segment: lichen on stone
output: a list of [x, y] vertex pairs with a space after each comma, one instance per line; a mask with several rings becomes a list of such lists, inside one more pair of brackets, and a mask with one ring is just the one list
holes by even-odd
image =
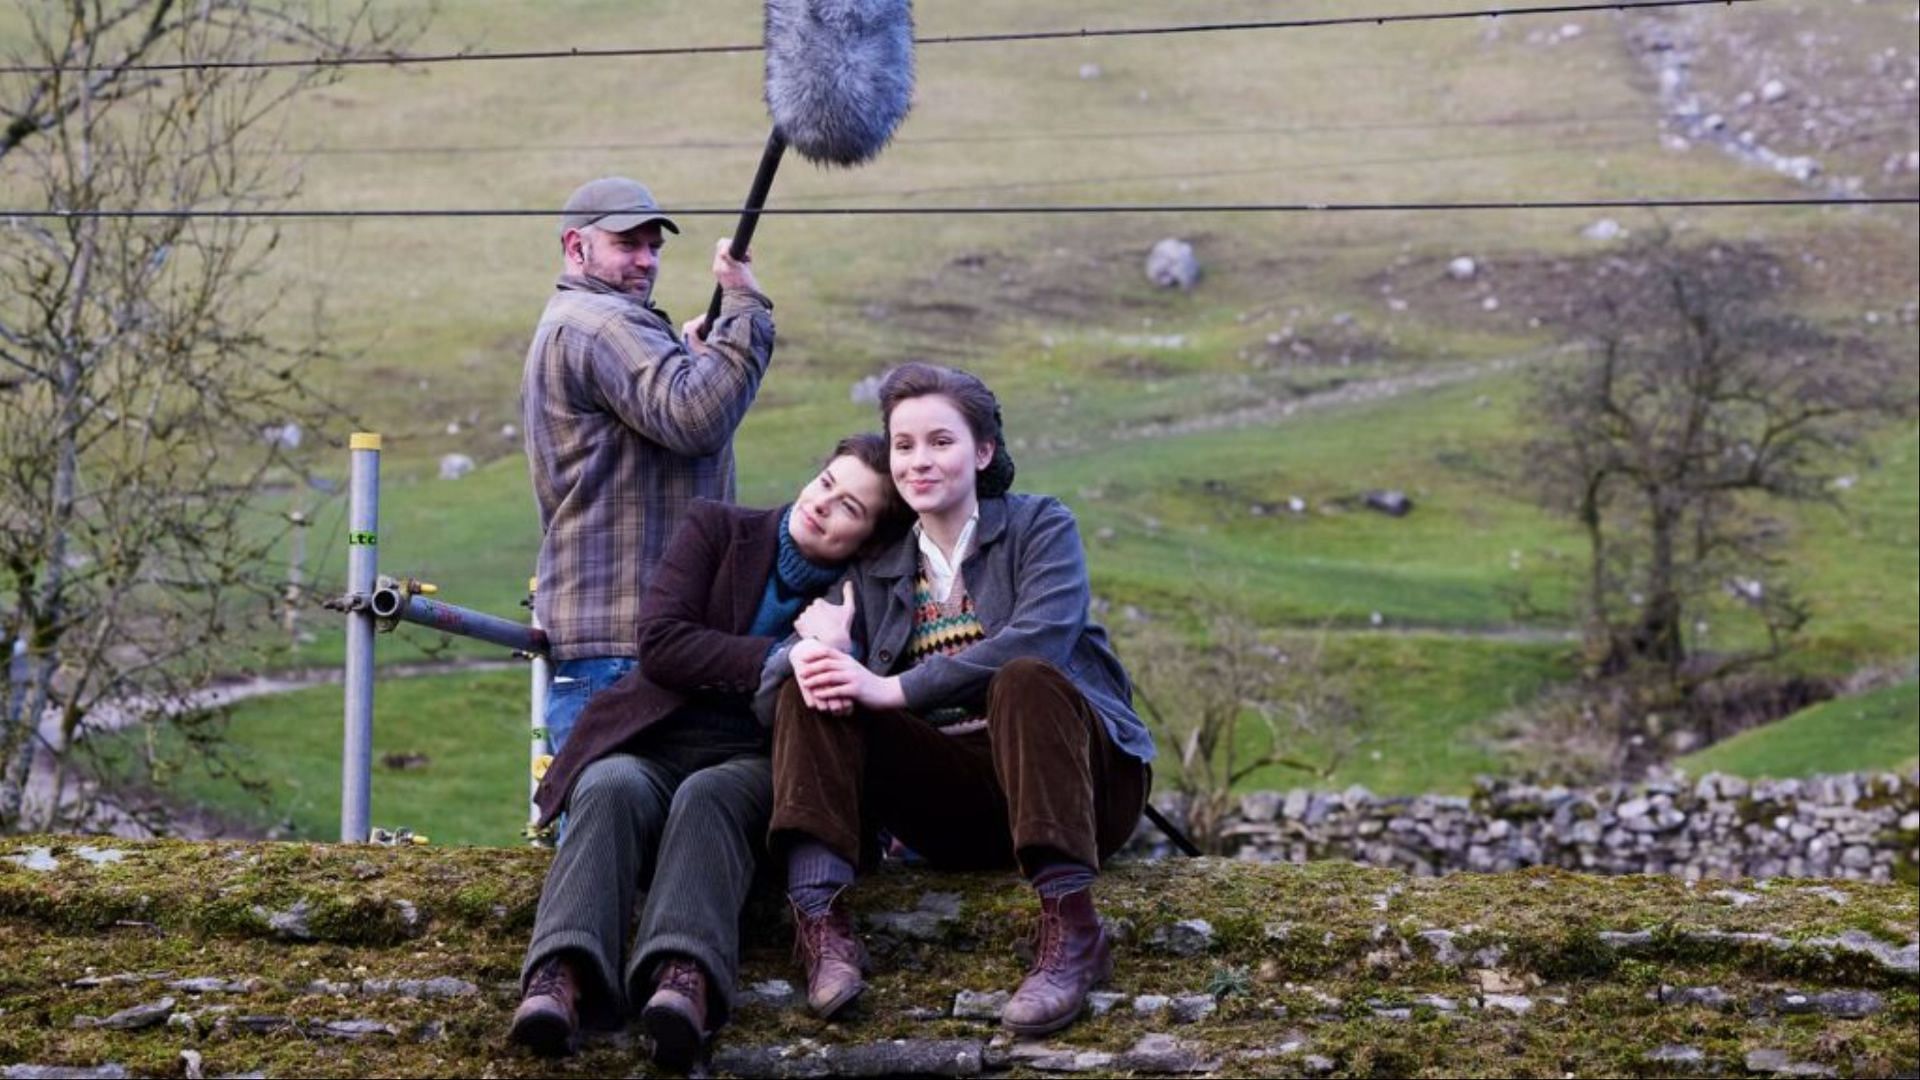
[[[1298, 866], [1204, 859], [1114, 865], [1095, 886], [1100, 909], [1118, 938], [1116, 975], [1088, 1016], [1057, 1036], [1031, 1043], [1005, 1039], [988, 1004], [1018, 983], [1037, 905], [1011, 874], [946, 875], [886, 866], [850, 893], [876, 962], [871, 987], [854, 1020], [822, 1025], [801, 1008], [778, 897], [756, 896], [744, 924], [741, 1008], [713, 1049], [718, 1074], [840, 1075], [903, 1070], [1014, 1076], [1068, 1072], [1220, 1075], [1641, 1075], [1684, 1068], [1694, 1075], [1739, 1074], [1751, 1054], [1857, 1076], [1908, 1073], [1920, 1066], [1920, 979], [1910, 965], [1920, 908], [1914, 888], [1897, 884], [1740, 882], [1702, 886], [1663, 877], [1598, 878], [1553, 869], [1426, 879], [1338, 862]], [[0, 1068], [120, 1069], [125, 1076], [179, 1076], [188, 1050], [207, 1076], [627, 1075], [647, 1072], [639, 1031], [591, 1039], [574, 1059], [544, 1063], [507, 1045], [504, 1034], [549, 852], [349, 846], [116, 841], [122, 858], [95, 863], [75, 856], [76, 838], [21, 837], [0, 845]], [[148, 1026], [87, 1024], [144, 1007], [165, 1013]], [[1202, 921], [1212, 934], [1198, 951], [1166, 947]], [[304, 936], [275, 927], [273, 914], [304, 911]], [[38, 847], [56, 867], [30, 870], [18, 856]], [[1723, 887], [1757, 898], [1739, 905], [1712, 896]]]

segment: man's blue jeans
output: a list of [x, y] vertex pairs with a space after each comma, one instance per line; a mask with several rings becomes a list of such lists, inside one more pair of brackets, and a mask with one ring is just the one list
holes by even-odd
[[549, 751], [557, 756], [590, 698], [610, 687], [637, 666], [637, 660], [627, 657], [589, 657], [563, 661], [556, 665], [546, 701], [544, 721]]

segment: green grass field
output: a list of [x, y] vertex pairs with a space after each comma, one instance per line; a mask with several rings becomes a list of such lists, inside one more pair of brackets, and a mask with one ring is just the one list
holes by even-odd
[[[1373, 719], [1369, 737], [1326, 783], [1341, 787], [1357, 783], [1384, 793], [1464, 792], [1474, 776], [1498, 770], [1498, 757], [1479, 729], [1480, 723], [1567, 672], [1564, 648], [1382, 635], [1340, 636], [1327, 649], [1327, 668], [1354, 683], [1360, 703]], [[452, 674], [381, 682], [377, 687], [371, 820], [380, 827], [409, 827], [438, 843], [499, 844], [515, 842], [525, 821], [527, 680], [523, 671]], [[294, 836], [326, 840], [337, 836], [340, 786], [341, 689], [323, 686], [244, 703], [233, 715], [227, 742], [236, 768], [269, 784], [263, 799], [193, 763], [170, 775], [162, 793], [206, 806], [254, 830], [291, 823]], [[1276, 767], [1248, 778], [1246, 789], [1309, 786], [1309, 778]], [[388, 755], [426, 759], [405, 770], [380, 764]], [[1291, 749], [1312, 758], [1323, 748], [1304, 743]], [[1373, 671], [1394, 671], [1391, 682], [1369, 679]], [[178, 742], [163, 735], [162, 752], [177, 750]]]
[[[1024, 489], [1059, 494], [1079, 515], [1104, 616], [1190, 619], [1197, 600], [1233, 596], [1272, 634], [1330, 632], [1329, 654], [1365, 686], [1376, 739], [1334, 777], [1385, 791], [1460, 790], [1501, 763], [1483, 724], [1576, 668], [1566, 644], [1583, 547], [1578, 533], [1525, 496], [1528, 379], [1558, 342], [1551, 263], [1605, 255], [1581, 234], [1597, 210], [1481, 213], [771, 216], [760, 225], [754, 263], [775, 304], [780, 346], [738, 443], [741, 501], [765, 505], [787, 498], [835, 437], [877, 422], [848, 396], [853, 382], [908, 357], [963, 364], [1000, 391]], [[1803, 195], [1810, 190], [1711, 148], [1662, 145], [1655, 79], [1628, 43], [1638, 13], [921, 48], [913, 113], [881, 158], [854, 172], [787, 164], [772, 206], [984, 207], [1017, 204], [1433, 201]], [[522, 353], [559, 263], [552, 221], [508, 218], [288, 222], [265, 289], [325, 302], [337, 362], [313, 374], [385, 441], [381, 568], [437, 582], [443, 599], [509, 616], [518, 612], [539, 536], [516, 426]], [[547, 208], [594, 175], [632, 173], [678, 210], [737, 205], [766, 134], [759, 57], [751, 54], [363, 68], [300, 103], [286, 123], [309, 207]], [[1793, 666], [1827, 676], [1920, 655], [1920, 428], [1909, 421], [1868, 433], [1869, 460], [1835, 465], [1857, 479], [1831, 506], [1789, 509], [1789, 565], [1815, 611]], [[522, 687], [511, 677], [455, 675], [382, 686], [376, 752], [433, 748], [428, 770], [379, 778], [374, 817], [461, 842], [493, 842], [518, 830]], [[1920, 223], [1910, 208], [1610, 211], [1628, 229], [1755, 242], [1788, 259], [1796, 306], [1920, 362], [1914, 326], [1891, 317], [1920, 290]], [[756, 4], [465, 1], [439, 5], [421, 51], [751, 41], [761, 32]], [[318, 690], [240, 707], [231, 728], [302, 828], [331, 836], [337, 786], [338, 693]], [[920, 34], [1351, 15], [1335, 1], [1188, 0], [1181, 4], [984, 1], [917, 6]], [[1911, 41], [1910, 3], [1872, 0], [1798, 12], [1833, 42], [1833, 64], [1864, 64], [1883, 42]], [[706, 254], [731, 217], [685, 214], [656, 297], [681, 319], [706, 303]], [[323, 596], [345, 570], [343, 499], [310, 497], [305, 574]], [[1204, 272], [1193, 292], [1154, 290], [1140, 272], [1146, 251], [1167, 235], [1193, 242]], [[309, 642], [269, 653], [267, 666], [337, 665], [342, 650], [334, 615], [306, 613]], [[382, 663], [499, 652], [405, 627], [379, 644]], [[1746, 5], [1707, 16], [1722, 30], [1788, 40], [1803, 28]], [[1709, 647], [1740, 648], [1755, 632], [1731, 609], [1710, 611]], [[344, 476], [346, 423], [312, 441], [320, 474]], [[1417, 509], [1398, 520], [1356, 506], [1372, 488], [1404, 490]], [[1470, 9], [1466, 0], [1370, 0], [1368, 13]], [[437, 458], [455, 451], [481, 464], [458, 482], [435, 479]], [[1905, 154], [1916, 122], [1904, 105], [1882, 116]], [[1446, 261], [1466, 253], [1483, 267], [1472, 284], [1448, 279]], [[500, 825], [473, 816], [506, 793]], [[304, 300], [281, 309], [289, 328], [311, 314]], [[19, 19], [0, 14], [0, 47]], [[1582, 33], [1531, 40], [1568, 23]]]
[[[1327, 670], [1347, 686], [1364, 717], [1363, 739], [1325, 780], [1276, 766], [1253, 773], [1239, 786], [1242, 791], [1304, 787], [1343, 788], [1357, 784], [1381, 794], [1468, 793], [1476, 777], [1498, 775], [1506, 769], [1487, 721], [1522, 703], [1552, 682], [1570, 677], [1575, 665], [1566, 646], [1466, 639], [1424, 634], [1401, 635], [1358, 632], [1331, 637], [1322, 658]], [[1324, 746], [1304, 741], [1286, 748], [1314, 762], [1328, 760]], [[1257, 752], [1265, 743], [1257, 728], [1244, 723], [1241, 741]], [[1170, 767], [1162, 763], [1161, 775], [1170, 775]]]
[[[1098, 594], [1109, 601], [1179, 617], [1203, 596], [1240, 596], [1264, 624], [1369, 626], [1376, 612], [1390, 627], [1492, 632], [1528, 625], [1544, 631], [1566, 628], [1584, 546], [1567, 522], [1548, 516], [1518, 491], [1521, 375], [1503, 375], [1243, 428], [1097, 445], [1072, 452], [1020, 454], [1022, 488], [1057, 493], [1077, 510]], [[1836, 505], [1789, 508], [1791, 561], [1815, 608], [1804, 646], [1825, 664], [1911, 655], [1920, 632], [1920, 585], [1911, 569], [1920, 514], [1920, 429], [1905, 424], [1875, 438], [1872, 461]], [[446, 600], [504, 614], [517, 612], [538, 542], [520, 460], [505, 458], [457, 482], [403, 480], [383, 492], [382, 568], [438, 583]], [[1371, 488], [1403, 489], [1416, 503], [1413, 513], [1396, 520], [1353, 504]], [[380, 642], [383, 661], [413, 660], [440, 636], [407, 627]], [[297, 656], [305, 664], [338, 663], [339, 635], [323, 614], [309, 620], [324, 633]], [[1747, 644], [1755, 631], [1733, 611], [1708, 640], [1718, 648]], [[343, 536], [335, 507], [313, 526], [316, 537]], [[790, 496], [790, 489], [763, 484], [763, 493], [743, 500], [770, 503]], [[447, 643], [456, 654], [493, 655], [492, 647], [456, 640]], [[1307, 502], [1305, 514], [1276, 509], [1295, 496]], [[1025, 417], [1009, 405], [1009, 432], [1021, 432]], [[1530, 607], [1516, 612], [1515, 597], [1524, 592]], [[790, 463], [795, 488], [805, 474]]]
[[[382, 682], [378, 688], [371, 798], [373, 825], [386, 828], [409, 828], [437, 843], [502, 845], [518, 842], [527, 816], [528, 767], [527, 676], [523, 671], [488, 671]], [[142, 771], [120, 766], [169, 799], [203, 805], [252, 831], [290, 827], [292, 837], [319, 840], [338, 839], [341, 780], [342, 695], [339, 686], [319, 686], [248, 702], [232, 716], [227, 747], [236, 771], [267, 783], [266, 796], [258, 798], [193, 758], [158, 785]], [[158, 749], [164, 755], [178, 751], [178, 736], [163, 730]], [[404, 769], [382, 764], [384, 757], [414, 758], [423, 758]]]
[[1911, 770], [1920, 756], [1920, 683], [1909, 681], [1857, 696], [1825, 702], [1763, 727], [1749, 730], [1675, 762], [1694, 776], [1716, 771], [1747, 777], [1785, 778], [1877, 769]]

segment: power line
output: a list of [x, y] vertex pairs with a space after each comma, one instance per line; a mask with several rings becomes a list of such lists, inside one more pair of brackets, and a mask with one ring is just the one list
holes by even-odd
[[[1585, 153], [1627, 150], [1643, 145], [1643, 136], [1615, 136], [1574, 142], [1532, 144], [1459, 153], [1418, 153], [1379, 157], [1316, 161], [1294, 161], [1228, 168], [1147, 173], [1115, 173], [1075, 177], [1001, 181], [790, 195], [783, 201], [789, 206], [838, 199], [911, 199], [937, 195], [953, 195], [1045, 189], [1072, 189], [1119, 184], [1138, 184], [1170, 181], [1199, 182], [1282, 173], [1312, 173], [1368, 169], [1413, 164], [1432, 164], [1523, 157], [1552, 153], [1579, 152]], [[1875, 129], [1858, 133], [1866, 137], [1898, 133], [1893, 129]], [[834, 207], [814, 208], [815, 213], [840, 212]], [[689, 215], [704, 211], [671, 211]], [[76, 212], [58, 216], [79, 217]], [[9, 213], [0, 209], [0, 218]], [[488, 211], [472, 211], [476, 216]]]
[[[1920, 206], [1920, 196], [1806, 197], [1778, 198], [1668, 198], [1346, 203], [1342, 202], [1145, 203], [1080, 204], [1072, 205], [1020, 204], [996, 206], [767, 207], [760, 212], [765, 216], [817, 217], [1122, 215], [1127, 214], [1258, 214], [1678, 209], [1880, 206]], [[105, 219], [249, 219], [278, 220], [558, 218], [560, 209], [490, 208], [417, 208], [407, 209], [162, 210], [158, 209], [108, 210], [0, 210], [0, 218], [54, 220]], [[741, 213], [738, 207], [667, 208], [662, 212], [677, 217], [733, 217]]]
[[[1759, 0], [1608, 0], [1593, 2], [1441, 12], [1200, 23], [1128, 28], [1097, 28], [928, 36], [915, 38], [916, 45], [979, 44], [1155, 36], [1245, 31], [1367, 26], [1556, 14], [1569, 14], [1745, 4]], [[571, 47], [565, 49], [401, 54], [342, 57], [321, 56], [272, 60], [206, 60], [114, 65], [45, 66], [23, 65], [0, 67], [0, 74], [48, 75], [71, 71], [107, 71], [152, 73], [246, 69], [420, 65], [472, 62], [742, 54], [764, 51], [764, 44], [756, 42], [713, 45], [591, 48]]]
[[1276, 173], [1320, 172], [1387, 167], [1398, 165], [1439, 163], [1529, 156], [1544, 153], [1583, 152], [1626, 149], [1643, 145], [1646, 140], [1640, 135], [1579, 142], [1563, 142], [1452, 154], [1431, 153], [1360, 159], [1317, 161], [1299, 161], [1218, 169], [999, 181], [974, 184], [950, 184], [825, 195], [796, 195], [785, 198], [788, 203], [816, 202], [823, 199], [852, 197], [865, 198], [884, 197], [905, 198], [998, 191], [1071, 188], [1099, 185], [1177, 181], [1198, 181], [1268, 175]]
[[1452, 12], [1431, 12], [1390, 15], [1339, 16], [1305, 19], [1245, 21], [1144, 28], [959, 35], [915, 39], [918, 44], [982, 43], [1137, 36], [1270, 29], [1299, 29], [1365, 25], [1383, 26], [1392, 24], [1554, 14], [1568, 14], [1717, 5], [1727, 7], [1756, 0], [1622, 0], [1608, 3], [1580, 3]]
[[[1420, 153], [1371, 158], [1317, 161], [1298, 161], [1218, 169], [1002, 181], [838, 193], [830, 195], [796, 195], [785, 198], [787, 203], [803, 203], [835, 198], [900, 198], [1048, 188], [1076, 188], [1098, 185], [1171, 181], [1203, 181], [1264, 175], [1356, 170], [1404, 165], [1433, 164], [1521, 157], [1554, 153], [1629, 150], [1646, 144], [1645, 136], [1614, 137], [1575, 142], [1559, 142], [1456, 153]], [[1877, 130], [1863, 133], [1876, 136], [1894, 132]]]
[[[1656, 123], [1677, 118], [1645, 109], [1633, 111], [1480, 117], [1436, 120], [1385, 120], [1333, 121], [1286, 124], [1086, 131], [983, 132], [901, 137], [892, 141], [891, 147], [1034, 142], [1066, 143], [1154, 139], [1158, 140], [1383, 131], [1411, 131], [1570, 126], [1586, 124]], [[467, 145], [311, 146], [283, 151], [296, 156], [408, 156], [525, 155], [653, 150], [734, 150], [759, 152], [765, 148], [764, 135], [746, 139], [704, 137], [596, 143]], [[1911, 107], [1912, 99], [1902, 97], [1846, 101], [1785, 103], [1792, 111], [1818, 113], [1897, 106]], [[282, 153], [272, 148], [259, 148], [257, 153]]]

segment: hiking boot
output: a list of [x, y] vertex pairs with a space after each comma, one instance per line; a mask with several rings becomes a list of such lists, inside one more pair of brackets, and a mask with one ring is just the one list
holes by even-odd
[[793, 909], [795, 925], [795, 953], [806, 971], [808, 1004], [812, 1012], [821, 1019], [831, 1019], [856, 1000], [865, 988], [864, 976], [868, 955], [854, 933], [852, 921], [841, 900], [844, 890], [835, 894], [825, 914], [810, 917], [796, 905]]
[[709, 1034], [707, 1025], [708, 982], [700, 967], [691, 958], [675, 957], [664, 962], [657, 979], [656, 988], [641, 1012], [642, 1025], [654, 1043], [653, 1058], [657, 1065], [677, 1071], [686, 1071], [697, 1060]]
[[1001, 1014], [1004, 1027], [1019, 1036], [1039, 1036], [1057, 1031], [1077, 1020], [1089, 992], [1112, 975], [1113, 963], [1110, 940], [1094, 909], [1090, 889], [1084, 889], [1053, 899], [1043, 899], [1033, 965]]
[[542, 1057], [556, 1057], [571, 1053], [578, 1028], [578, 1012], [579, 986], [571, 967], [559, 957], [551, 957], [543, 962], [534, 973], [513, 1018], [509, 1034], [510, 1041], [525, 1046]]

